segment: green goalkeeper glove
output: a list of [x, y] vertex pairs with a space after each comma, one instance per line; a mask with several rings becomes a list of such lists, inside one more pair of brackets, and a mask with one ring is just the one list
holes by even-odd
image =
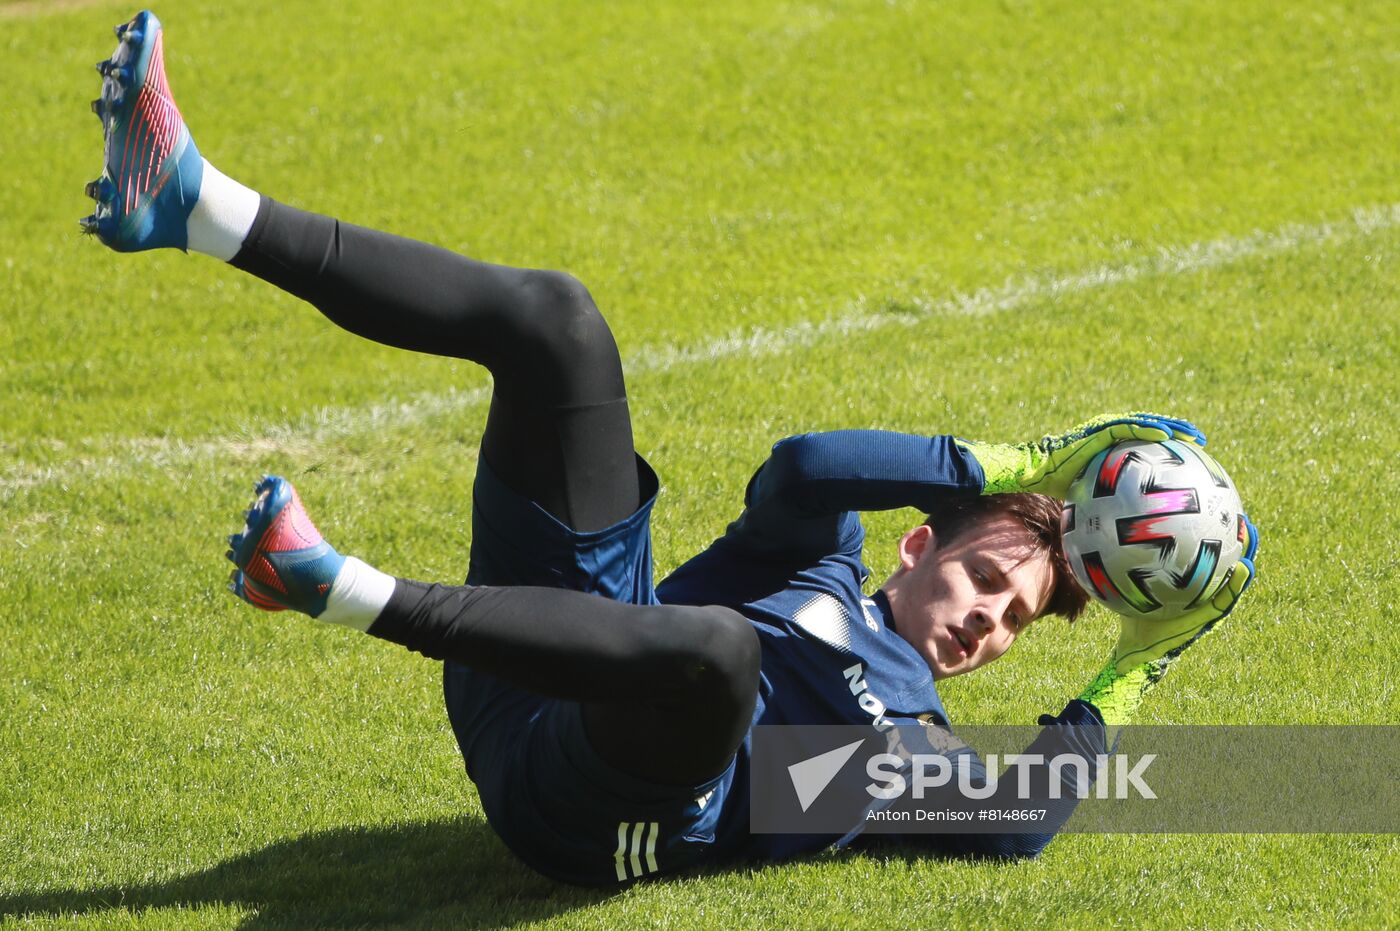
[[978, 462], [984, 473], [983, 494], [1038, 492], [1063, 500], [1071, 484], [1093, 457], [1119, 442], [1127, 440], [1161, 441], [1173, 438], [1205, 446], [1205, 435], [1190, 422], [1152, 413], [1134, 412], [1101, 415], [1061, 435], [1047, 435], [1035, 443], [1013, 444], [989, 444], [957, 439], [957, 444]]
[[1165, 622], [1123, 617], [1121, 621], [1120, 637], [1110, 660], [1079, 698], [1098, 709], [1109, 732], [1108, 746], [1112, 746], [1118, 728], [1129, 723], [1148, 691], [1164, 677], [1170, 666], [1183, 652], [1211, 631], [1215, 625], [1232, 611], [1254, 578], [1259, 538], [1258, 529], [1245, 517], [1248, 539], [1244, 554], [1232, 568], [1224, 582], [1206, 605], [1174, 621]]

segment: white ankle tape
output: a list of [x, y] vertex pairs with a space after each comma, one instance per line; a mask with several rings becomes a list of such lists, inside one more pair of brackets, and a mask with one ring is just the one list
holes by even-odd
[[224, 175], [204, 159], [199, 195], [187, 221], [187, 246], [189, 250], [209, 255], [228, 262], [238, 253], [256, 217], [260, 201], [259, 194]]
[[373, 624], [393, 594], [396, 579], [353, 557], [348, 556], [332, 584], [326, 609], [317, 617], [322, 621], [365, 631]]

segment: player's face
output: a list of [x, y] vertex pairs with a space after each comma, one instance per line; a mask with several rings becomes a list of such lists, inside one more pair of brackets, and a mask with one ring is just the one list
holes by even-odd
[[900, 543], [901, 567], [885, 586], [899, 634], [919, 651], [938, 679], [966, 673], [1000, 657], [1046, 606], [1054, 583], [1049, 553], [1037, 547], [1029, 532], [1011, 517], [998, 517], [940, 545], [933, 530], [924, 524], [906, 534]]

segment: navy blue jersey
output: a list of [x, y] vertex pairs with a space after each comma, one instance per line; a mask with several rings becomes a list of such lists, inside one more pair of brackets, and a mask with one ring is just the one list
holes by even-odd
[[867, 598], [862, 591], [870, 573], [861, 559], [865, 535], [857, 511], [908, 506], [929, 510], [937, 496], [980, 493], [982, 470], [947, 437], [918, 437], [875, 430], [801, 435], [781, 441], [748, 485], [744, 513], [706, 550], [681, 566], [656, 588], [662, 603], [717, 604], [737, 609], [751, 621], [763, 644], [761, 714], [756, 724], [860, 724], [890, 714], [946, 716], [926, 660], [894, 630], [883, 596]]
[[[979, 495], [983, 480], [981, 467], [948, 436], [929, 437], [865, 430], [801, 435], [781, 441], [748, 484], [743, 514], [710, 547], [680, 567], [656, 588], [662, 603], [730, 606], [747, 616], [762, 644], [760, 690], [753, 724], [864, 724], [912, 719], [945, 725], [949, 722], [925, 659], [896, 632], [883, 594], [866, 597], [862, 589], [870, 574], [862, 561], [864, 531], [856, 511], [913, 507], [927, 512], [948, 495]], [[778, 858], [829, 845], [840, 838], [749, 834], [747, 789], [749, 741], [739, 751], [734, 782], [717, 829], [716, 844], [723, 853]], [[1092, 713], [1076, 701], [1057, 722], [1088, 723]], [[1011, 843], [1044, 845], [1050, 836], [1023, 835]], [[968, 840], [974, 846], [996, 842], [994, 834]], [[947, 836], [928, 840], [947, 845]]]
[[[498, 480], [484, 462], [479, 464], [474, 496], [470, 584], [563, 586], [627, 603], [721, 604], [744, 613], [759, 637], [763, 654], [753, 724], [948, 723], [928, 665], [894, 628], [888, 604], [880, 593], [864, 597], [863, 530], [856, 511], [911, 506], [928, 511], [944, 496], [981, 493], [981, 468], [948, 437], [922, 437], [864, 430], [796, 437], [779, 443], [747, 487], [745, 510], [722, 537], [652, 590], [650, 568], [649, 497], [630, 518], [603, 532], [577, 533]], [[580, 702], [544, 696], [451, 660], [445, 664], [444, 689], [450, 719], [487, 818], [506, 844], [535, 869], [561, 880], [590, 885], [627, 882], [726, 858], [778, 859], [857, 839], [866, 822], [859, 819], [842, 835], [751, 834], [749, 828], [751, 742], [746, 739], [725, 771], [697, 786], [652, 785], [620, 770], [598, 755], [584, 729]], [[370, 632], [437, 657], [471, 655], [456, 601], [444, 600], [387, 626], [382, 615]], [[1032, 856], [1049, 842], [1062, 817], [1041, 834], [916, 834], [901, 839], [940, 852]], [[1088, 757], [1103, 750], [1103, 729], [1090, 705], [1075, 701], [1057, 718], [1042, 717], [1041, 724], [1096, 724], [1085, 728], [1046, 727], [1027, 753], [1066, 751]], [[643, 489], [656, 489], [654, 473], [640, 462]], [[953, 744], [951, 752], [977, 759], [974, 751]], [[914, 742], [931, 730], [914, 727]]]

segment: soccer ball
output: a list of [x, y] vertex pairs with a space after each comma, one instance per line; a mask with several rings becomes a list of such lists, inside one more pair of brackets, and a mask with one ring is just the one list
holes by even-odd
[[1076, 578], [1087, 593], [1120, 615], [1150, 620], [1170, 620], [1186, 614], [1213, 596], [1241, 555], [1248, 538], [1239, 494], [1221, 466], [1196, 445], [1175, 440], [1160, 442], [1124, 441], [1097, 455], [1072, 484], [1062, 511], [1061, 526], [1064, 548]]

